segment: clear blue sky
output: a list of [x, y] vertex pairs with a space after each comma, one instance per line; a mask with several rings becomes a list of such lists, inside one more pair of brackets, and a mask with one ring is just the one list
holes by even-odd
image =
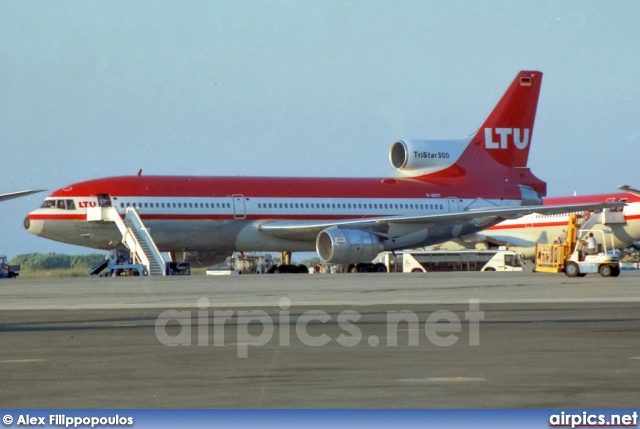
[[[545, 72], [529, 163], [535, 174], [548, 182], [549, 196], [611, 192], [620, 184], [640, 185], [637, 169], [640, 139], [640, 2], [634, 1], [352, 1], [162, 1], [39, 1], [7, 0], [0, 2], [0, 101], [1, 193], [31, 188], [55, 189], [78, 181], [105, 176], [143, 174], [339, 176], [385, 176], [394, 174], [387, 157], [391, 143], [400, 138], [459, 138], [475, 132], [520, 69], [535, 69]], [[54, 252], [83, 253], [88, 250], [33, 237], [21, 227], [25, 214], [40, 205], [46, 193], [0, 204], [0, 253]]]

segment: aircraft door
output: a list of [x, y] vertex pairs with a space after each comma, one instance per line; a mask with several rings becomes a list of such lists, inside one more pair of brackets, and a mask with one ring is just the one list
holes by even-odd
[[110, 194], [97, 194], [98, 202], [99, 207], [110, 207], [112, 206]]
[[234, 213], [234, 219], [246, 219], [246, 213], [245, 198], [240, 194], [233, 194], [232, 198]]
[[537, 216], [533, 214], [531, 214], [526, 216], [525, 217], [525, 227], [528, 228], [533, 228], [534, 224], [534, 216]]
[[459, 212], [459, 202], [458, 198], [454, 197], [449, 197], [448, 199], [449, 207], [449, 211], [450, 213]]

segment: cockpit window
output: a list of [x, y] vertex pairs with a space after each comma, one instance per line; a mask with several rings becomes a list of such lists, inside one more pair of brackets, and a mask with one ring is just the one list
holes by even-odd
[[75, 210], [75, 203], [71, 198], [66, 200], [45, 200], [41, 208], [55, 208], [63, 210]]

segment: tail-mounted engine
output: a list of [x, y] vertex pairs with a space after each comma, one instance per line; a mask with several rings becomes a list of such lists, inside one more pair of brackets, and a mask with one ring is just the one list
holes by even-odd
[[326, 262], [346, 265], [354, 263], [372, 261], [383, 249], [383, 245], [377, 236], [363, 231], [346, 229], [340, 229], [336, 227], [332, 227], [322, 231], [318, 236], [316, 242], [316, 250], [321, 259]]
[[389, 155], [390, 161], [393, 167], [400, 171], [424, 170], [437, 171], [441, 170], [454, 164], [471, 141], [471, 138], [457, 140], [400, 140], [392, 144]]

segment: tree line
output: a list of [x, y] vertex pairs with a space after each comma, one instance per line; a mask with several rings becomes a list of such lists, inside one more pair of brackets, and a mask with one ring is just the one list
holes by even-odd
[[42, 270], [84, 268], [88, 269], [106, 260], [106, 254], [95, 253], [83, 255], [70, 255], [54, 253], [53, 252], [48, 254], [36, 253], [22, 254], [18, 255], [9, 262], [13, 265], [20, 265], [22, 270], [31, 270], [33, 271]]

